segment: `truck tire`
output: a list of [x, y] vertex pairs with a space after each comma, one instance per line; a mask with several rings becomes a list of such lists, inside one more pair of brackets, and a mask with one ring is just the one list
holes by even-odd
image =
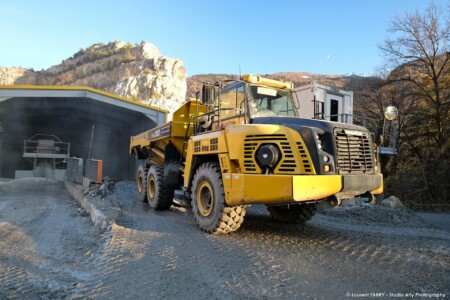
[[294, 224], [303, 223], [310, 220], [315, 214], [317, 206], [314, 202], [313, 204], [300, 204], [277, 206], [266, 206], [273, 220], [277, 222], [283, 223]]
[[148, 169], [146, 185], [147, 187], [147, 199], [150, 207], [156, 210], [164, 210], [169, 209], [173, 202], [174, 192], [174, 188], [165, 184], [164, 181], [164, 170], [162, 166], [155, 165], [151, 165], [149, 169]]
[[146, 180], [147, 172], [147, 168], [144, 164], [140, 164], [138, 168], [136, 174], [136, 179], [138, 195], [139, 199], [143, 202], [147, 202], [147, 183], [146, 185], [147, 179]]
[[192, 206], [194, 217], [199, 227], [205, 232], [215, 234], [226, 234], [237, 230], [242, 224], [246, 212], [244, 206], [231, 207], [227, 207], [225, 203], [225, 197], [224, 190], [220, 168], [217, 163], [203, 163], [197, 170], [194, 176], [192, 184]]

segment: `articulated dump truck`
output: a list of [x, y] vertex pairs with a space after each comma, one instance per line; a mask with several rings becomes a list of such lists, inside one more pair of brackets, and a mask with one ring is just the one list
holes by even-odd
[[130, 138], [130, 153], [144, 162], [137, 169], [137, 189], [140, 200], [145, 201], [155, 210], [169, 209], [173, 202], [174, 194], [182, 195], [190, 202], [196, 222], [203, 231], [215, 234], [225, 234], [236, 230], [242, 225], [247, 205], [265, 204], [273, 220], [286, 223], [296, 223], [308, 221], [314, 216], [318, 202], [328, 201], [333, 205], [340, 205], [342, 199], [360, 196], [368, 202], [373, 202], [375, 195], [383, 192], [383, 178], [380, 172], [376, 149], [369, 131], [362, 126], [297, 117], [298, 102], [293, 93], [293, 84], [264, 78], [257, 75], [243, 75], [241, 79], [203, 85], [201, 96], [182, 105], [173, 115], [173, 121]]

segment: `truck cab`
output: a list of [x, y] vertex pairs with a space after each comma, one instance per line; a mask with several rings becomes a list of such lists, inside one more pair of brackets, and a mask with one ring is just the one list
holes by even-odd
[[[240, 80], [232, 81], [223, 87], [221, 82], [215, 85], [206, 85], [203, 90], [202, 103], [206, 105], [210, 108], [210, 113], [215, 116], [215, 125], [212, 129], [217, 130], [232, 124], [250, 124], [254, 119], [259, 117], [280, 116], [288, 116], [297, 117], [297, 112], [294, 102], [292, 90], [294, 84], [290, 83], [285, 83], [260, 77], [259, 75], [244, 75]], [[215, 114], [211, 113], [215, 110]]]

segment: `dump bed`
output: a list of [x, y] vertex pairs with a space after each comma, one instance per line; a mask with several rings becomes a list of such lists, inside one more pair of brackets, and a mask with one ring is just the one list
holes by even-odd
[[194, 100], [190, 100], [180, 107], [173, 115], [173, 120], [169, 122], [139, 134], [130, 138], [130, 154], [135, 154], [141, 159], [148, 158], [151, 148], [156, 148], [163, 152], [166, 145], [170, 143], [176, 148], [179, 153], [182, 153], [183, 144], [185, 139], [190, 137], [194, 132], [194, 117], [197, 113], [200, 115], [206, 112], [206, 107]]
[[150, 143], [158, 140], [170, 137], [171, 130], [171, 126], [172, 122], [167, 123], [159, 126], [139, 134], [135, 136], [131, 136], [130, 145], [130, 152], [131, 154], [133, 148], [138, 147], [145, 147], [150, 145]]

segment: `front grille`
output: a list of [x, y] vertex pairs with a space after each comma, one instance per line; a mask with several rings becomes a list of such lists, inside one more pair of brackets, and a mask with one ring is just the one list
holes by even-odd
[[280, 165], [279, 166], [278, 171], [281, 172], [295, 172], [296, 166], [296, 162], [292, 151], [290, 145], [290, 143], [286, 141], [287, 142], [280, 142], [280, 145], [283, 156], [283, 158]]
[[299, 151], [301, 161], [304, 169], [304, 173], [309, 174], [313, 172], [312, 169], [312, 165], [309, 160], [309, 158], [306, 151], [306, 147], [301, 142], [297, 142], [297, 146]]
[[340, 174], [345, 174], [370, 173], [374, 173], [374, 161], [373, 150], [370, 137], [368, 132], [362, 132], [351, 130], [335, 129], [335, 139], [337, 154], [337, 169]]
[[276, 144], [280, 148], [281, 154], [281, 160], [276, 168], [276, 172], [280, 174], [287, 173], [292, 173], [296, 172], [296, 163], [293, 151], [287, 138], [284, 134], [275, 134], [265, 135], [262, 134], [258, 135], [247, 135], [245, 139], [244, 148], [244, 171], [250, 173], [260, 173], [261, 171], [254, 158], [256, 150], [258, 149], [260, 145], [267, 143], [271, 143]]

